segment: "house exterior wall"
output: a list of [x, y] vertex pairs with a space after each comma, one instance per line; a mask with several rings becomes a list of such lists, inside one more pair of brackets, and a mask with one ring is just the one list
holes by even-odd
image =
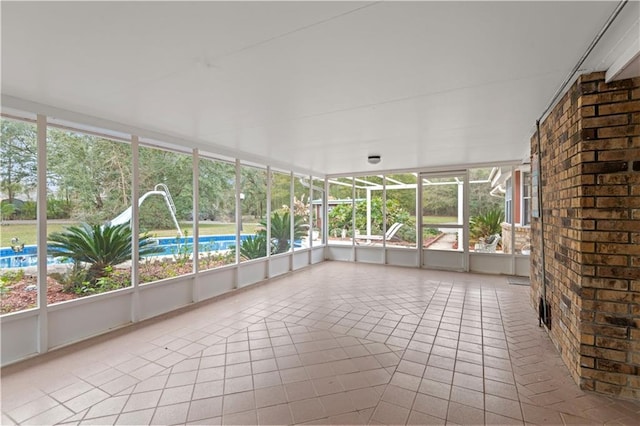
[[514, 253], [521, 254], [523, 249], [530, 249], [530, 226], [513, 225], [513, 229], [515, 232], [515, 252], [511, 246], [511, 240], [512, 226], [508, 223], [501, 223], [502, 233], [502, 242], [503, 252], [506, 254]]
[[[543, 264], [545, 265], [546, 297], [550, 305], [551, 320], [550, 335], [572, 375], [582, 388], [640, 400], [640, 77], [605, 84], [603, 72], [582, 75], [564, 96], [540, 127], [540, 159], [544, 236], [540, 218], [532, 218], [531, 293], [532, 302], [537, 310], [539, 298], [543, 295]], [[531, 142], [532, 154], [538, 153], [538, 140], [535, 134]], [[541, 247], [543, 239], [545, 256], [543, 263]]]

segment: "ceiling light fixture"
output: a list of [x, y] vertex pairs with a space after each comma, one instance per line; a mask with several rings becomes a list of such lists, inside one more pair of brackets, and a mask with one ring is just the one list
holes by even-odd
[[379, 155], [369, 155], [368, 158], [368, 162], [371, 164], [376, 164], [380, 163], [381, 159], [381, 156]]

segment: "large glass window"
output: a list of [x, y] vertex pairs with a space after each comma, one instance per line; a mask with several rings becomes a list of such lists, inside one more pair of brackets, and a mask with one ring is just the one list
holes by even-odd
[[386, 212], [387, 246], [400, 247], [416, 247], [417, 240], [416, 235], [417, 224], [416, 215], [416, 206], [417, 178], [415, 174], [394, 174], [386, 176]]
[[241, 165], [241, 193], [240, 195], [241, 221], [239, 225], [241, 230], [240, 261], [245, 261], [253, 259], [266, 257], [268, 248], [266, 227], [267, 223], [266, 217], [267, 211], [267, 170], [246, 165]]
[[291, 212], [291, 174], [272, 170], [271, 175], [271, 254], [278, 254], [287, 252], [292, 249], [291, 226], [292, 215]]
[[[354, 182], [356, 190], [355, 231], [355, 238], [356, 244], [377, 245], [382, 245], [385, 232], [385, 220], [383, 204], [383, 180], [382, 176], [363, 176], [354, 178]], [[387, 224], [387, 229], [390, 229], [391, 224]]]
[[[80, 296], [90, 295], [131, 286], [131, 274], [132, 238], [129, 214], [131, 203], [131, 145], [83, 133], [49, 127], [47, 133], [47, 224], [49, 253], [51, 257], [48, 267], [49, 287], [61, 285], [64, 292]], [[50, 299], [49, 303], [59, 302], [66, 299]]]
[[193, 206], [193, 164], [192, 155], [151, 147], [139, 146], [139, 174], [140, 178], [139, 189], [139, 224], [144, 237], [148, 236], [153, 238], [161, 248], [161, 252], [151, 255], [143, 255], [140, 264], [140, 282], [145, 283], [192, 273], [193, 269], [193, 234], [192, 230]]
[[293, 186], [293, 206], [292, 206], [294, 225], [294, 250], [304, 249], [310, 246], [311, 227], [310, 224], [310, 206], [309, 202], [310, 194], [308, 177], [298, 175], [294, 175]]
[[522, 172], [522, 208], [521, 217], [522, 225], [526, 226], [530, 225], [531, 217], [531, 176], [529, 172]]
[[199, 253], [199, 265], [201, 270], [211, 269], [230, 264], [235, 263], [235, 256], [233, 252], [236, 242], [236, 224], [235, 215], [236, 211], [235, 164], [223, 161], [204, 158], [199, 158], [199, 213], [198, 217], [199, 231], [198, 249]]
[[325, 244], [324, 224], [323, 211], [325, 201], [324, 186], [324, 179], [313, 178], [311, 182], [312, 186], [312, 198], [310, 204], [311, 204], [312, 222], [312, 228], [311, 237], [313, 246], [316, 246]]
[[353, 223], [353, 210], [354, 206], [353, 191], [353, 179], [349, 178], [333, 178], [328, 180], [328, 197], [327, 202], [329, 234], [329, 244], [352, 244], [354, 232]]
[[504, 183], [501, 176], [505, 176], [499, 168], [495, 167], [469, 169], [470, 179], [469, 207], [470, 221], [469, 226], [470, 238], [470, 251], [493, 253], [504, 253], [505, 236], [503, 231], [506, 214], [505, 208], [511, 204], [506, 202]]
[[508, 223], [513, 223], [513, 180], [510, 176], [504, 184], [505, 188], [504, 197], [504, 205], [505, 221]]
[[35, 124], [27, 122], [1, 118], [0, 165], [0, 310], [2, 314], [38, 307], [37, 264], [37, 232], [36, 209], [37, 183], [37, 129]]

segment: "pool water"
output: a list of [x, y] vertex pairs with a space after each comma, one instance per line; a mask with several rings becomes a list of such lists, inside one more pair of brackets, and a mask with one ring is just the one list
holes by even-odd
[[[18, 268], [23, 267], [36, 266], [37, 262], [37, 245], [24, 246], [22, 251], [18, 253], [14, 252], [11, 247], [6, 247], [0, 248], [0, 269], [5, 268]], [[154, 256], [168, 256], [176, 254], [193, 252], [193, 237], [180, 238], [174, 237], [167, 237], [165, 238], [157, 238], [158, 245], [163, 248], [162, 252]], [[200, 236], [199, 241], [199, 252], [211, 252], [224, 251], [228, 250], [235, 245], [235, 235], [210, 235], [208, 236]], [[55, 258], [47, 256], [47, 264], [57, 264], [66, 263], [60, 258]], [[241, 241], [253, 235], [247, 234], [242, 234]]]

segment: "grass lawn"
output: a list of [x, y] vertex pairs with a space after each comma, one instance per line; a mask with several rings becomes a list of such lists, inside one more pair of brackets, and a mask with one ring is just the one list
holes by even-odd
[[[35, 221], [32, 223], [4, 223], [0, 225], [0, 247], [8, 247], [12, 238], [17, 238], [26, 245], [32, 245], [36, 244], [36, 238], [37, 230]], [[235, 224], [225, 224], [206, 222], [200, 222], [200, 235], [212, 235], [235, 234]], [[60, 232], [69, 226], [77, 224], [71, 222], [65, 223], [53, 222], [48, 224], [47, 230], [48, 234], [55, 232]], [[165, 229], [161, 230], [154, 230], [149, 233], [156, 237], [176, 237], [177, 233], [175, 229]], [[243, 225], [243, 233], [254, 233], [259, 224], [257, 223], [245, 223]], [[191, 222], [181, 223], [182, 230], [189, 235], [193, 235], [192, 225]]]
[[426, 224], [442, 224], [457, 223], [458, 218], [456, 217], [458, 216], [423, 216], [423, 223]]

